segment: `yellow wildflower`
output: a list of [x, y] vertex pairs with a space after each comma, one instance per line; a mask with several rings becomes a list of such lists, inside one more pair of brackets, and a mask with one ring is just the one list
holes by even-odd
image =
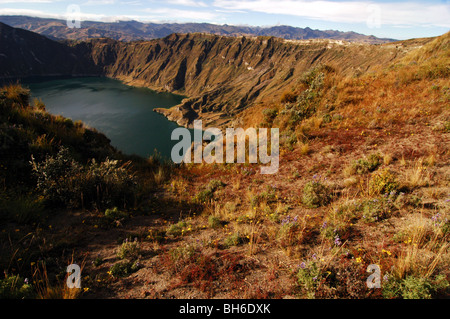
[[387, 250], [383, 249], [382, 248], [382, 252], [385, 253], [390, 256], [391, 254], [391, 252]]

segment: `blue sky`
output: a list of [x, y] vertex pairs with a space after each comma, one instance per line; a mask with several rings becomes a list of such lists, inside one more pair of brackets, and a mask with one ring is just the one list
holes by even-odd
[[265, 26], [287, 25], [325, 30], [355, 31], [363, 34], [400, 39], [434, 36], [440, 35], [450, 30], [450, 2], [445, 0], [388, 1], [384, 0], [269, 0], [84, 0], [0, 0], [0, 15], [12, 15], [19, 14], [44, 17], [66, 18], [71, 5], [77, 5], [80, 11], [81, 20], [112, 21], [132, 19], [144, 22], [203, 22], [219, 24]]

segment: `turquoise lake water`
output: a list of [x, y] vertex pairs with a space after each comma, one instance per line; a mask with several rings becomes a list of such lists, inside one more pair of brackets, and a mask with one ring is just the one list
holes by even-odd
[[168, 93], [159, 93], [146, 88], [138, 88], [125, 85], [119, 81], [107, 78], [85, 77], [83, 78], [55, 79], [43, 79], [25, 82], [25, 86], [29, 87], [33, 98], [40, 98], [44, 103], [48, 112], [69, 118], [74, 121], [79, 120], [103, 133], [111, 140], [111, 144], [126, 154], [134, 154], [146, 157], [151, 156], [156, 149], [164, 158], [170, 158], [171, 148], [179, 141], [171, 141], [171, 131], [179, 126], [175, 123], [168, 121], [164, 116], [153, 111], [154, 108], [167, 108], [179, 104], [184, 97]]

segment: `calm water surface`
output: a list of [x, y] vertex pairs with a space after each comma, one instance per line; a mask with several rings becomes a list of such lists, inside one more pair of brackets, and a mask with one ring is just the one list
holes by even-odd
[[167, 108], [179, 104], [183, 97], [167, 93], [158, 93], [149, 89], [131, 87], [123, 84], [119, 81], [106, 78], [90, 78], [50, 79], [35, 81], [30, 81], [24, 84], [30, 88], [32, 96], [41, 99], [45, 104], [48, 112], [70, 118], [75, 121], [79, 120], [103, 133], [111, 140], [111, 144], [126, 154], [135, 154], [146, 157], [153, 155], [155, 148], [164, 158], [169, 158], [172, 147], [178, 141], [171, 141], [171, 132], [179, 125], [169, 121], [163, 116], [153, 111], [154, 108]]

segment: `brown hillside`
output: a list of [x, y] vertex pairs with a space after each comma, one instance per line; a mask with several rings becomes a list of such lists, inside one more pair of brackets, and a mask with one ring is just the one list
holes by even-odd
[[352, 44], [341, 41], [321, 40], [289, 41], [270, 37], [237, 38], [200, 34], [191, 34], [179, 35], [175, 34], [165, 38], [146, 42], [123, 43], [110, 40], [96, 40], [76, 45], [80, 49], [87, 45], [95, 63], [103, 68], [105, 75], [120, 79], [129, 84], [182, 94], [189, 97], [180, 105], [168, 110], [158, 110], [182, 126], [189, 126], [194, 118], [201, 117], [204, 121], [204, 125], [232, 125], [231, 119], [243, 109], [265, 100], [277, 99], [285, 89], [295, 84], [305, 71], [319, 64], [327, 64], [338, 70], [340, 74], [348, 76], [365, 72], [371, 72], [404, 56], [409, 51], [419, 45], [409, 43], [382, 45]]

